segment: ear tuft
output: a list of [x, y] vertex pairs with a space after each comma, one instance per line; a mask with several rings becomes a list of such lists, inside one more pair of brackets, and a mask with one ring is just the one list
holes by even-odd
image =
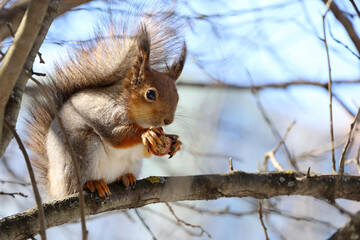
[[187, 52], [186, 44], [185, 41], [184, 41], [182, 49], [179, 57], [173, 61], [172, 67], [168, 68], [168, 73], [173, 80], [176, 81], [179, 77], [180, 76], [184, 66], [186, 58]]
[[147, 30], [145, 25], [141, 25], [139, 28], [135, 38], [136, 38], [137, 48], [137, 53], [134, 61], [132, 65], [132, 71], [133, 75], [132, 77], [131, 84], [135, 84], [138, 85], [142, 82], [144, 73], [146, 70], [150, 70], [150, 62], [149, 58], [150, 54], [150, 42]]

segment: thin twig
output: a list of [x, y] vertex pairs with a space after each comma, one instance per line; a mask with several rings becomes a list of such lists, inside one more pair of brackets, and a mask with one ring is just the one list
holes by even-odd
[[1, 195], [7, 195], [13, 197], [14, 199], [16, 194], [17, 195], [27, 198], [28, 196], [20, 192], [10, 193], [5, 192], [1, 191], [0, 194]]
[[4, 183], [9, 184], [17, 184], [23, 186], [28, 186], [32, 184], [30, 183], [26, 183], [14, 181], [2, 180], [0, 180], [0, 183], [6, 184]]
[[10, 22], [6, 22], [6, 24], [10, 32], [10, 35], [14, 38], [15, 38], [15, 34], [12, 28], [12, 24]]
[[44, 64], [45, 64], [45, 62], [42, 57], [42, 55], [39, 51], [37, 54], [39, 58], [39, 63]]
[[284, 136], [276, 146], [271, 150], [265, 153], [264, 160], [264, 165], [266, 170], [267, 168], [267, 160], [269, 159], [272, 163], [276, 170], [277, 169], [279, 171], [284, 171], [284, 170], [280, 163], [276, 160], [275, 155], [275, 154], [282, 144], [284, 144], [287, 137], [291, 129], [294, 125], [296, 122], [297, 121], [293, 121], [288, 127]]
[[354, 163], [355, 164], [357, 168], [358, 174], [360, 174], [360, 168], [359, 159], [357, 156], [356, 158], [352, 158], [345, 161], [345, 165], [346, 164]]
[[359, 145], [356, 155], [355, 159], [356, 157], [356, 164], [358, 171], [359, 175], [360, 173], [360, 147]]
[[45, 215], [44, 210], [42, 205], [42, 201], [37, 187], [34, 173], [31, 164], [29, 157], [23, 144], [19, 136], [13, 127], [8, 123], [6, 119], [4, 119], [4, 124], [11, 132], [15, 138], [24, 157], [29, 174], [35, 198], [38, 209], [39, 214], [40, 234], [42, 240], [46, 240], [46, 236]]
[[150, 234], [151, 235], [153, 240], [157, 240], [157, 239], [153, 232], [152, 232], [150, 228], [146, 223], [139, 213], [137, 209], [135, 209], [135, 212], [138, 217], [144, 226]]
[[360, 107], [353, 122], [351, 123], [350, 128], [350, 129], [347, 140], [342, 151], [340, 159], [339, 168], [339, 173], [342, 174], [344, 173], [344, 169], [346, 153], [351, 141], [353, 138], [353, 132], [355, 128], [356, 124], [359, 120], [360, 114]]
[[[260, 99], [259, 94], [256, 90], [255, 88], [251, 88], [251, 90], [254, 96], [258, 107], [262, 116], [270, 128], [276, 140], [280, 142], [282, 140], [281, 136], [279, 132], [274, 125], [268, 115]], [[292, 158], [288, 148], [287, 147], [287, 146], [284, 142], [282, 145], [283, 149], [282, 147], [285, 156], [297, 172], [301, 171], [297, 165], [296, 161]], [[253, 84], [253, 81], [249, 71], [247, 71], [248, 76], [252, 84]]]
[[331, 68], [329, 52], [326, 35], [326, 29], [325, 22], [326, 16], [330, 8], [332, 1], [333, 0], [330, 0], [326, 2], [327, 9], [324, 15], [322, 16], [323, 30], [324, 39], [323, 40], [325, 47], [327, 57], [328, 71], [329, 78], [328, 83], [329, 100], [330, 116], [330, 136], [331, 152], [332, 172], [336, 172], [335, 154], [334, 141], [333, 117], [332, 100], [332, 85]]
[[267, 233], [267, 229], [263, 220], [262, 207], [263, 199], [260, 199], [259, 202], [258, 212], [260, 221], [263, 228], [265, 234], [266, 240], [269, 240], [268, 234]]
[[181, 219], [177, 217], [177, 216], [172, 208], [169, 204], [169, 203], [165, 202], [167, 203], [165, 203], [171, 213], [176, 219], [178, 222], [190, 227], [194, 228], [198, 228], [202, 231], [199, 234], [199, 236], [201, 236], [205, 233], [210, 239], [211, 237], [211, 235], [199, 225], [195, 225], [188, 223]]
[[229, 157], [229, 171], [234, 171], [233, 166], [232, 157]]
[[345, 44], [339, 40], [334, 37], [331, 30], [330, 24], [328, 24], [329, 30], [330, 35], [334, 41], [338, 43], [344, 47], [349, 51], [355, 56], [359, 59], [360, 59], [360, 56], [353, 51]]
[[[188, 82], [180, 82], [176, 85], [187, 87], [198, 87], [202, 88], [204, 87], [208, 88], [223, 89], [249, 90], [261, 90], [270, 88], [279, 89], [286, 89], [293, 86], [314, 86], [322, 88], [328, 91], [328, 82], [326, 83], [317, 82], [302, 80], [294, 80], [296, 81], [291, 81], [279, 83], [273, 83], [254, 85], [249, 86], [245, 85], [241, 85], [225, 83], [215, 83], [217, 84], [210, 83]], [[343, 101], [333, 92], [333, 97], [346, 111], [350, 115], [354, 117], [355, 115]], [[360, 80], [338, 80], [336, 81], [332, 81], [332, 85], [347, 84], [356, 84], [360, 83]]]
[[80, 209], [81, 221], [83, 240], [87, 240], [88, 232], [86, 228], [85, 215], [85, 208], [83, 190], [81, 184], [79, 166], [78, 167], [77, 157], [66, 133], [65, 129], [61, 120], [59, 116], [56, 108], [54, 104], [48, 94], [46, 90], [39, 81], [34, 78], [30, 75], [28, 71], [24, 71], [24, 72], [30, 79], [34, 81], [39, 88], [43, 95], [47, 100], [53, 112], [58, 123], [65, 140], [65, 142], [67, 146], [74, 166], [75, 171], [75, 175], [77, 180], [79, 196], [79, 203]]
[[276, 160], [275, 155], [274, 149], [265, 153], [264, 162], [264, 166], [268, 166], [267, 165], [268, 160], [270, 160], [272, 164], [277, 171], [284, 171], [284, 169], [278, 161]]
[[325, 202], [339, 210], [339, 212], [348, 216], [351, 218], [353, 218], [355, 215], [347, 210], [341, 206], [335, 201], [331, 201], [325, 200], [323, 201]]
[[151, 208], [145, 207], [141, 209], [144, 211], [147, 211], [158, 216], [171, 223], [177, 226], [181, 227], [181, 229], [189, 235], [191, 236], [198, 237], [198, 233], [193, 232], [186, 228], [180, 223], [164, 214], [164, 213], [156, 211]]
[[354, 8], [359, 18], [360, 18], [360, 12], [354, 1], [355, 0], [350, 0], [350, 1]]

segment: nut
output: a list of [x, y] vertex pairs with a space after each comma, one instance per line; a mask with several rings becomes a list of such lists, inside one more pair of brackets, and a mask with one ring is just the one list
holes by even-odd
[[155, 150], [152, 144], [150, 147], [150, 149], [153, 154], [157, 156], [163, 156], [169, 153], [172, 144], [172, 140], [171, 138], [164, 135], [162, 135], [159, 137], [162, 143], [162, 146], [161, 144], [157, 144], [156, 147], [158, 151]]

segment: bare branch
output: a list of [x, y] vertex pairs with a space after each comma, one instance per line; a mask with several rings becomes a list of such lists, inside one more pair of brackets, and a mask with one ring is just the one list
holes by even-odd
[[17, 184], [22, 186], [26, 186], [31, 185], [31, 183], [27, 183], [14, 181], [2, 180], [0, 180], [0, 183], [6, 184], [4, 183], [11, 184]]
[[267, 170], [267, 160], [270, 159], [270, 160], [277, 171], [284, 171], [284, 170], [280, 163], [276, 160], [275, 155], [275, 154], [282, 144], [284, 144], [285, 141], [291, 129], [296, 122], [297, 121], [293, 121], [288, 127], [284, 136], [278, 144], [271, 150], [265, 153], [264, 161], [264, 165]]
[[[37, 35], [34, 44], [31, 45], [31, 52], [27, 55], [21, 55], [26, 58], [27, 58], [25, 64], [21, 66], [21, 70], [23, 69], [28, 70], [32, 69], [32, 66], [36, 55], [43, 41], [52, 22], [56, 15], [60, 2], [59, 0], [51, 0], [49, 7], [47, 8], [45, 17], [42, 23], [41, 22], [41, 27]], [[22, 99], [22, 95], [25, 89], [25, 86], [28, 78], [20, 73], [16, 80], [15, 86], [10, 90], [11, 94], [6, 104], [5, 115], [8, 121], [12, 125], [16, 125], [17, 118], [20, 108]], [[0, 156], [2, 156], [10, 141], [13, 136], [7, 128], [2, 128], [3, 133], [2, 138], [0, 144]], [[35, 31], [31, 25], [28, 31]], [[21, 33], [18, 31], [16, 35], [18, 36]], [[12, 21], [12, 28], [14, 28], [14, 24]], [[6, 54], [7, 55], [9, 53], [10, 47]], [[3, 125], [1, 120], [0, 125]], [[7, 32], [10, 30], [6, 28]], [[0, 36], [1, 34], [1, 27], [0, 29]], [[38, 3], [42, 4], [41, 2]], [[1, 21], [1, 15], [0, 18]]]
[[[210, 210], [189, 205], [190, 204], [176, 203], [177, 206], [183, 207], [197, 212], [201, 214], [207, 214], [215, 216], [217, 215], [220, 216], [224, 215], [240, 217], [258, 213], [258, 210], [255, 209], [244, 212], [238, 212], [230, 211], [228, 206], [222, 210]], [[303, 216], [297, 216], [283, 211], [278, 209], [272, 209], [262, 207], [262, 213], [273, 214], [298, 221], [303, 221], [321, 224], [326, 226], [330, 228], [336, 229], [338, 228], [328, 222], [317, 219], [311, 217]]]
[[355, 0], [350, 0], [350, 1], [354, 8], [359, 18], [360, 18], [360, 12], [357, 6], [354, 1]]
[[260, 199], [259, 202], [258, 213], [260, 221], [264, 231], [266, 240], [270, 240], [269, 239], [267, 232], [267, 229], [263, 220], [262, 207], [262, 205], [263, 199]]
[[[0, 4], [0, 8], [1, 12], [0, 17], [0, 22], [9, 22], [12, 24], [14, 32], [16, 32], [20, 23], [20, 22], [24, 15], [26, 10], [28, 7], [31, 1], [29, 0], [24, 0], [22, 1], [17, 1], [12, 4], [9, 8], [5, 9], [4, 10], [1, 2]], [[72, 8], [90, 1], [91, 0], [63, 0], [58, 15], [64, 14], [64, 13], [68, 11]], [[8, 31], [7, 31], [6, 27], [0, 26], [0, 41], [2, 41], [6, 38], [10, 36]]]
[[19, 29], [14, 39], [13, 43], [8, 50], [0, 67], [0, 86], [1, 84], [0, 93], [0, 140], [2, 139], [3, 123], [6, 105], [17, 80], [20, 75], [24, 65], [39, 32], [49, 4], [49, 0], [40, 0], [31, 2], [23, 19], [20, 24]]
[[150, 234], [151, 235], [153, 240], [157, 240], [156, 236], [154, 234], [151, 230], [150, 228], [146, 223], [139, 213], [138, 209], [135, 209], [135, 212], [138, 217], [139, 218], [141, 222]]
[[344, 168], [346, 153], [351, 141], [353, 138], [353, 132], [356, 125], [359, 120], [360, 114], [360, 107], [355, 118], [353, 122], [351, 123], [350, 128], [349, 134], [346, 142], [342, 152], [341, 154], [339, 166], [339, 173], [342, 174], [344, 173]]
[[[202, 88], [204, 87], [208, 88], [225, 89], [248, 90], [261, 90], [270, 88], [279, 89], [285, 89], [294, 86], [298, 86], [302, 85], [307, 86], [314, 86], [322, 88], [328, 91], [328, 83], [324, 83], [304, 80], [296, 80], [292, 81], [278, 83], [274, 83], [255, 85], [250, 86], [244, 85], [240, 85], [224, 83], [218, 81], [218, 82], [214, 84], [210, 83], [184, 82], [179, 82], [177, 86], [194, 87], [198, 87]], [[335, 93], [333, 93], [333, 98], [337, 100], [340, 105], [352, 116], [354, 117], [355, 115]], [[331, 82], [333, 85], [338, 84], [355, 84], [360, 83], [360, 80], [340, 80]]]
[[172, 208], [169, 203], [165, 202], [167, 203], [165, 203], [171, 213], [175, 218], [177, 221], [178, 222], [185, 225], [185, 226], [189, 226], [193, 228], [197, 228], [201, 230], [201, 231], [198, 236], [202, 236], [205, 233], [210, 239], [211, 237], [211, 235], [199, 225], [194, 225], [186, 222], [178, 217], [177, 216]]
[[233, 171], [234, 170], [233, 167], [232, 157], [229, 157], [229, 171]]
[[[225, 197], [252, 197], [260, 199], [278, 196], [300, 195], [307, 196], [312, 196], [321, 199], [335, 199], [342, 198], [352, 200], [360, 201], [360, 192], [353, 189], [360, 189], [360, 177], [334, 174], [330, 175], [316, 175], [309, 177], [299, 177], [295, 173], [285, 172], [255, 173], [249, 173], [234, 171], [222, 174], [188, 176], [170, 177], [152, 177], [138, 181], [135, 189], [128, 190], [122, 185], [115, 183], [109, 185], [112, 195], [106, 199], [101, 199], [95, 193], [84, 192], [86, 215], [92, 215], [104, 212], [122, 209], [135, 208], [154, 203], [179, 201], [186, 200], [210, 200]], [[24, 212], [0, 220], [0, 239], [11, 239], [35, 235], [39, 231], [39, 227], [36, 222], [37, 208], [33, 208]], [[78, 194], [74, 194], [64, 199], [43, 204], [47, 222], [47, 227], [52, 227], [77, 220], [80, 216]]]
[[[252, 89], [252, 92], [256, 100], [256, 102], [262, 116], [268, 125], [272, 132], [276, 140], [280, 142], [280, 144], [282, 140], [282, 139], [279, 132], [271, 120], [266, 111], [260, 99], [258, 92], [254, 89]], [[297, 165], [297, 164], [291, 156], [289, 151], [285, 142], [282, 142], [283, 143], [278, 146], [281, 147], [281, 145], [285, 156], [289, 161], [295, 169], [295, 170], [299, 172], [300, 171]], [[275, 158], [274, 157], [270, 159], [275, 161], [272, 163], [276, 163], [275, 164], [278, 168], [283, 170], [279, 163], [277, 162]], [[250, 75], [248, 71], [248, 74], [251, 81], [251, 77]]]
[[330, 35], [334, 41], [338, 43], [344, 47], [349, 51], [356, 57], [359, 59], [360, 59], [360, 56], [353, 51], [345, 44], [334, 37], [331, 30], [330, 24], [328, 25], [329, 27], [329, 31]]
[[1, 195], [7, 195], [13, 197], [14, 199], [16, 194], [17, 195], [27, 198], [28, 196], [20, 192], [10, 193], [5, 192], [1, 191], [0, 194]]
[[38, 217], [40, 228], [40, 232], [41, 238], [42, 240], [46, 240], [46, 234], [45, 229], [46, 231], [45, 219], [45, 215], [44, 210], [42, 205], [42, 201], [40, 195], [36, 182], [34, 173], [31, 164], [29, 157], [23, 144], [19, 136], [13, 127], [4, 119], [4, 124], [11, 132], [15, 138], [24, 157], [29, 174], [32, 185], [33, 190], [35, 197], [36, 203], [39, 210], [38, 213], [39, 217]]
[[325, 47], [327, 59], [328, 69], [328, 74], [329, 78], [328, 83], [329, 103], [330, 113], [330, 134], [331, 154], [331, 160], [332, 172], [336, 172], [335, 154], [334, 141], [333, 117], [332, 100], [333, 100], [332, 91], [332, 85], [331, 68], [329, 52], [327, 41], [326, 32], [325, 20], [328, 12], [332, 3], [332, 0], [328, 0], [326, 3], [327, 9], [323, 16], [322, 15], [323, 30], [323, 34], [324, 38], [323, 40]]
[[[360, 39], [357, 33], [353, 24], [348, 18], [346, 14], [339, 8], [335, 2], [331, 1], [330, 9], [338, 21], [342, 24], [349, 36], [355, 46], [357, 50], [358, 54], [360, 54]], [[325, 4], [329, 1], [326, 0], [322, 0]]]

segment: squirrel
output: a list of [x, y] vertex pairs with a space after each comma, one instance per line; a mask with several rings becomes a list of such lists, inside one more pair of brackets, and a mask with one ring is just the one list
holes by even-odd
[[[100, 197], [108, 197], [111, 193], [107, 185], [118, 180], [128, 188], [134, 187], [142, 165], [142, 159], [149, 157], [153, 154], [158, 156], [168, 154], [170, 158], [179, 151], [182, 144], [177, 135], [166, 135], [162, 127], [173, 123], [179, 97], [175, 84], [183, 69], [187, 51], [185, 42], [179, 31], [176, 15], [172, 12], [153, 12], [149, 15], [136, 14], [133, 24], [126, 20], [119, 23], [110, 19], [104, 30], [97, 31], [93, 42], [82, 43], [79, 48], [72, 51], [66, 60], [56, 64], [54, 72], [45, 86], [58, 111], [71, 145], [76, 155], [80, 173], [81, 185], [92, 192], [96, 191]], [[42, 96], [34, 96], [29, 108], [28, 131], [28, 146], [32, 153], [31, 160], [38, 174], [38, 179], [52, 199], [58, 199], [74, 193], [78, 191], [73, 163], [62, 133], [48, 102]]]

